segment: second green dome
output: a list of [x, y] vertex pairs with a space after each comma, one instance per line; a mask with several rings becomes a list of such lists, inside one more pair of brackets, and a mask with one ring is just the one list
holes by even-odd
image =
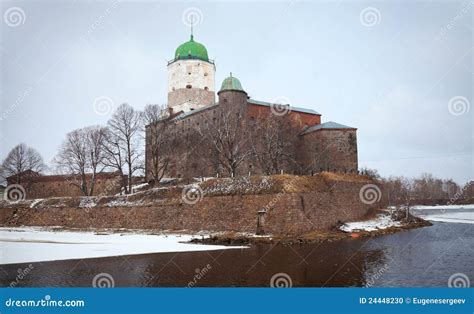
[[240, 82], [238, 79], [232, 76], [232, 73], [230, 73], [230, 76], [224, 79], [222, 83], [220, 91], [226, 91], [230, 90], [239, 91], [244, 91]]

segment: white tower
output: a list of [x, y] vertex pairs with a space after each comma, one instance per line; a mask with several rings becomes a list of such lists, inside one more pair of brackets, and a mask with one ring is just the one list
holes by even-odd
[[203, 107], [215, 103], [215, 65], [213, 61], [208, 58], [207, 50], [204, 45], [194, 41], [192, 32], [190, 40], [184, 43], [177, 48], [175, 54], [175, 58], [168, 63], [168, 106], [174, 114], [180, 111], [185, 112]]

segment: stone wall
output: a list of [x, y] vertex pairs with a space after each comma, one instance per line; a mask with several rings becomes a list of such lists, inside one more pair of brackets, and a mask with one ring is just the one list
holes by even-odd
[[[75, 197], [83, 195], [79, 187], [75, 186], [72, 182], [79, 183], [78, 179], [71, 176], [63, 175], [53, 175], [49, 176], [40, 176], [32, 178], [24, 182], [20, 182], [25, 190], [27, 199], [31, 199], [57, 197]], [[121, 187], [120, 177], [112, 174], [106, 174], [98, 174], [95, 182], [93, 195], [112, 195], [120, 193]], [[88, 175], [88, 184], [90, 184], [90, 175]]]
[[[11, 207], [2, 209], [4, 216], [0, 215], [0, 224], [6, 226], [59, 226], [81, 228], [120, 228], [166, 230], [187, 230], [195, 232], [203, 230], [212, 231], [235, 231], [256, 233], [257, 227], [258, 211], [265, 208], [263, 230], [267, 233], [278, 235], [297, 235], [315, 231], [329, 231], [339, 222], [351, 221], [363, 218], [371, 208], [377, 208], [379, 204], [368, 205], [359, 200], [359, 192], [362, 186], [373, 182], [363, 177], [353, 181], [319, 178], [311, 179], [311, 184], [297, 192], [291, 192], [292, 187], [271, 193], [224, 195], [205, 194], [201, 201], [193, 205], [187, 204], [179, 197], [162, 199], [153, 205], [139, 206], [101, 206], [86, 208], [71, 207], [64, 203], [61, 207], [49, 206], [41, 207], [18, 204], [13, 206], [15, 212], [11, 212]], [[155, 201], [159, 197], [152, 197]]]

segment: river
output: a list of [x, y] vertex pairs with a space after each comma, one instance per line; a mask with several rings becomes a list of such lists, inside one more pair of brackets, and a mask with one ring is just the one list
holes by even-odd
[[[131, 255], [112, 257], [0, 265], [0, 285], [7, 286], [28, 287], [89, 287], [93, 285], [112, 285], [118, 287], [182, 287], [186, 286], [239, 287], [266, 287], [272, 283], [300, 287], [362, 287], [447, 287], [449, 278], [454, 274], [462, 274], [474, 280], [474, 224], [436, 222], [431, 226], [372, 238], [339, 240], [320, 244], [277, 245], [259, 245], [240, 249]], [[106, 278], [100, 282], [100, 276]]]

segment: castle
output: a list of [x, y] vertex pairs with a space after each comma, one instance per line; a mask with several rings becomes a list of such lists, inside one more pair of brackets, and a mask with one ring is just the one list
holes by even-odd
[[176, 49], [174, 58], [167, 63], [168, 75], [168, 103], [158, 119], [146, 126], [145, 174], [148, 181], [156, 181], [163, 177], [172, 177], [183, 178], [285, 173], [298, 174], [312, 174], [323, 171], [350, 172], [357, 172], [358, 168], [356, 128], [346, 126], [332, 121], [321, 123], [321, 114], [313, 110], [283, 104], [260, 101], [250, 98], [237, 78], [231, 74], [222, 83], [216, 98], [215, 81], [216, 66], [213, 60], [209, 59], [206, 47], [194, 40], [193, 33], [188, 41], [182, 44]]

